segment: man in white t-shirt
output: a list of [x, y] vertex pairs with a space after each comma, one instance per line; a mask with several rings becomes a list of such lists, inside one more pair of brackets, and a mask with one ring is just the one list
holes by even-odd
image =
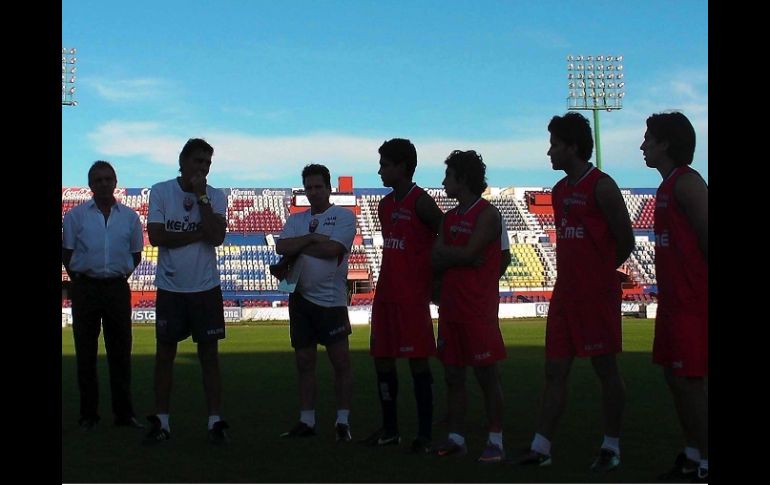
[[215, 248], [223, 243], [225, 237], [227, 200], [223, 192], [208, 185], [206, 180], [212, 161], [213, 147], [201, 139], [189, 139], [179, 155], [180, 176], [157, 184], [151, 187], [147, 227], [150, 243], [159, 248], [157, 269], [155, 283], [157, 287], [156, 318], [156, 355], [154, 375], [155, 403], [155, 414], [147, 417], [152, 426], [145, 439], [145, 443], [156, 443], [170, 439], [169, 415], [173, 368], [178, 343], [190, 336], [197, 344], [208, 411], [208, 426], [209, 440], [215, 444], [227, 443], [228, 438], [224, 430], [229, 426], [220, 417], [221, 395], [221, 382], [217, 340], [225, 338], [223, 302]]
[[355, 233], [355, 215], [349, 210], [330, 203], [331, 190], [330, 173], [324, 165], [310, 164], [303, 169], [302, 178], [306, 195], [311, 205], [310, 209], [290, 216], [276, 245], [276, 251], [290, 261], [289, 279], [296, 281], [296, 287], [289, 297], [290, 330], [291, 344], [295, 351], [300, 391], [300, 421], [292, 429], [280, 436], [289, 438], [315, 436], [316, 355], [318, 343], [326, 346], [327, 354], [334, 369], [335, 391], [338, 410], [335, 426], [337, 441], [350, 442], [351, 437], [348, 419], [352, 389], [352, 377], [349, 354], [348, 336], [352, 334], [347, 311], [347, 286], [348, 260]]

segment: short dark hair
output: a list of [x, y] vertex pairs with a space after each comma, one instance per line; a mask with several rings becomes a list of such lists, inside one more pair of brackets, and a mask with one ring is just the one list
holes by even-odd
[[399, 164], [404, 163], [406, 167], [406, 171], [411, 179], [415, 171], [417, 163], [417, 156], [415, 147], [409, 139], [394, 138], [384, 142], [380, 147], [378, 152], [381, 156], [386, 157], [395, 164]]
[[117, 178], [116, 173], [113, 167], [109, 162], [101, 160], [97, 160], [99, 161], [94, 162], [90, 168], [88, 172], [88, 181], [90, 185], [93, 172], [97, 170], [106, 168], [112, 171], [114, 177]]
[[203, 139], [199, 138], [192, 138], [187, 141], [179, 155], [179, 160], [180, 170], [181, 172], [181, 166], [182, 160], [189, 156], [194, 152], [200, 150], [206, 153], [213, 155], [214, 151], [213, 147], [207, 142]]
[[306, 177], [314, 175], [320, 175], [322, 176], [326, 186], [331, 191], [330, 173], [327, 167], [323, 165], [319, 164], [308, 164], [303, 168], [302, 175], [302, 179], [303, 187]]
[[574, 112], [570, 112], [562, 116], [554, 116], [551, 120], [548, 126], [548, 131], [568, 145], [577, 145], [577, 157], [584, 161], [590, 160], [594, 145], [589, 122], [582, 114]]
[[454, 150], [446, 159], [445, 164], [454, 171], [456, 180], [464, 179], [465, 183], [473, 194], [480, 196], [487, 187], [485, 175], [486, 167], [481, 155], [473, 150], [464, 151], [458, 150]]
[[693, 160], [696, 141], [696, 136], [694, 128], [688, 118], [682, 112], [670, 112], [668, 113], [656, 113], [647, 118], [646, 123], [648, 130], [657, 142], [668, 142], [667, 155], [675, 162], [677, 166], [690, 165]]

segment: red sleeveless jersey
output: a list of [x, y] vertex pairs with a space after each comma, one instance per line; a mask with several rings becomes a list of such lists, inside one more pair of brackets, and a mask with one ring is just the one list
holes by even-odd
[[654, 218], [655, 248], [655, 261], [659, 306], [680, 309], [696, 305], [706, 305], [708, 289], [708, 269], [706, 260], [699, 246], [697, 234], [686, 218], [674, 195], [674, 188], [677, 180], [683, 173], [694, 173], [699, 176], [698, 172], [688, 166], [676, 167], [669, 176], [662, 182], [657, 191]]
[[376, 290], [375, 299], [384, 302], [419, 303], [428, 304], [430, 300], [432, 273], [430, 262], [431, 250], [436, 237], [431, 228], [420, 220], [416, 211], [417, 200], [426, 192], [415, 184], [401, 201], [396, 200], [393, 192], [382, 198], [378, 208], [378, 216], [381, 224], [383, 240], [383, 248], [381, 268]]
[[[446, 269], [443, 278], [439, 310], [441, 318], [453, 321], [470, 322], [478, 321], [485, 322], [492, 320], [497, 321], [499, 301], [499, 272], [501, 253], [500, 233], [496, 238], [488, 244], [484, 251], [484, 263], [481, 267], [457, 266]], [[449, 246], [466, 246], [476, 226], [479, 214], [491, 204], [481, 197], [465, 214], [459, 214], [456, 206], [445, 214], [442, 231], [444, 243]]]
[[596, 201], [595, 191], [598, 180], [608, 175], [593, 166], [573, 185], [568, 184], [566, 177], [559, 181], [552, 190], [552, 200], [554, 210], [557, 236], [557, 280], [555, 284], [555, 292], [564, 292], [571, 300], [592, 297], [609, 292], [619, 292], [619, 281], [616, 275], [616, 243], [602, 212]]

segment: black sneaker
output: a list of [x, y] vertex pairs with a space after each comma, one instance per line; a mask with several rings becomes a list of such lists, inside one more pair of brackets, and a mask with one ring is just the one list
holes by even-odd
[[153, 415], [151, 416], [147, 416], [147, 419], [150, 423], [150, 429], [143, 439], [143, 444], [156, 444], [163, 441], [169, 440], [171, 438], [169, 430], [162, 428], [160, 420], [157, 416]]
[[432, 444], [430, 439], [424, 437], [418, 436], [411, 443], [409, 447], [406, 452], [408, 454], [430, 454], [432, 450]]
[[590, 467], [591, 471], [598, 473], [610, 472], [620, 466], [620, 458], [618, 454], [611, 450], [602, 448], [594, 461]]
[[685, 453], [681, 452], [676, 457], [674, 465], [670, 470], [658, 476], [658, 480], [666, 482], [671, 481], [677, 481], [688, 480], [696, 478], [698, 470], [698, 463], [687, 458]]
[[477, 461], [484, 464], [491, 463], [501, 463], [505, 461], [505, 453], [502, 447], [501, 447], [488, 441], [486, 445]]
[[552, 465], [551, 455], [546, 455], [538, 452], [534, 450], [528, 449], [523, 455], [519, 457], [515, 460], [515, 464], [522, 466], [534, 466], [543, 467]]
[[140, 429], [144, 429], [146, 427], [141, 423], [134, 417], [130, 417], [128, 418], [116, 418], [114, 421], [114, 425], [118, 427], [128, 427]]
[[383, 435], [384, 429], [380, 428], [373, 432], [365, 438], [358, 441], [358, 443], [369, 446], [374, 446], [377, 444], [377, 440]]
[[343, 423], [338, 423], [335, 425], [336, 437], [336, 442], [352, 442], [352, 436], [350, 430], [350, 425]]
[[709, 470], [698, 467], [697, 472], [694, 478], [692, 478], [691, 483], [708, 483], [708, 471]]
[[281, 434], [280, 437], [285, 438], [294, 438], [316, 436], [315, 427], [311, 427], [301, 421], [290, 430]]
[[383, 434], [377, 441], [376, 446], [385, 446], [396, 445], [400, 444], [401, 439], [399, 434]]
[[208, 430], [208, 434], [209, 442], [213, 444], [225, 444], [229, 443], [230, 439], [228, 435], [224, 430], [229, 428], [229, 426], [224, 420], [220, 420], [215, 422], [210, 430]]
[[92, 430], [98, 422], [100, 418], [79, 418], [78, 424], [81, 430], [88, 432]]
[[358, 442], [370, 446], [383, 446], [396, 445], [400, 444], [401, 439], [399, 433], [389, 433], [384, 430], [384, 428], [380, 428], [363, 440]]
[[443, 441], [435, 445], [431, 450], [431, 452], [436, 454], [441, 457], [450, 456], [463, 456], [467, 454], [467, 445], [465, 444], [460, 445], [453, 440], [448, 438]]

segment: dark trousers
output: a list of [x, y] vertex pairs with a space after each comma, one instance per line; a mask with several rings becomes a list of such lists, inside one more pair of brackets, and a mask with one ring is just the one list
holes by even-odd
[[71, 296], [72, 303], [73, 331], [76, 355], [78, 382], [80, 394], [80, 413], [82, 419], [99, 419], [98, 408], [98, 394], [97, 361], [98, 341], [102, 325], [104, 329], [104, 338], [109, 370], [113, 413], [116, 419], [121, 420], [134, 417], [130, 387], [131, 375], [130, 363], [132, 342], [130, 289], [126, 279], [99, 280], [78, 276], [73, 281]]

